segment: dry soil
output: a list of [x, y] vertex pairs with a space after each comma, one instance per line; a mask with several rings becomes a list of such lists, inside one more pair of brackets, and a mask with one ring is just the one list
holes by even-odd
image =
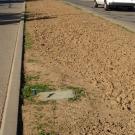
[[31, 83], [39, 83], [52, 85], [57, 88], [65, 86], [84, 87], [86, 94], [86, 96], [74, 102], [66, 101], [60, 101], [43, 104], [34, 104], [27, 100], [24, 101], [23, 109], [24, 135], [40, 135], [43, 130], [47, 133], [53, 133], [61, 135], [135, 135], [135, 34], [107, 21], [93, 15], [84, 12], [71, 6], [66, 4], [62, 1], [58, 0], [27, 0], [27, 11], [26, 32], [30, 37], [32, 44], [31, 48], [25, 50], [24, 68], [26, 76], [38, 75], [39, 79], [31, 81]]

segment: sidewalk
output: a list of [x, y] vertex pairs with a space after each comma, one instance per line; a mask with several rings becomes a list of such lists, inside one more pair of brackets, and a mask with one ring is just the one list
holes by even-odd
[[2, 114], [3, 116], [4, 107], [7, 95], [7, 90], [8, 88], [11, 71], [13, 61], [15, 50], [17, 39], [19, 27], [22, 12], [22, 8], [23, 2], [16, 2], [14, 1], [10, 6], [12, 7], [9, 7], [9, 3], [6, 1], [0, 1], [0, 124], [1, 126]]

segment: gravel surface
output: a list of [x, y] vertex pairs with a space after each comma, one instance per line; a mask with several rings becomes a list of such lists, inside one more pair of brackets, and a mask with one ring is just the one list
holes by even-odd
[[85, 87], [86, 96], [77, 101], [72, 102], [66, 101], [60, 101], [53, 103], [43, 104], [37, 105], [26, 100], [24, 103], [23, 108], [24, 135], [38, 135], [40, 129], [42, 129], [49, 133], [53, 132], [60, 135], [135, 135], [135, 34], [128, 31], [123, 28], [113, 24], [91, 14], [86, 13], [78, 9], [72, 7], [59, 0], [39, 0], [35, 1], [27, 0], [27, 12], [26, 31], [30, 36], [32, 41], [32, 45], [31, 49], [26, 49], [25, 54], [24, 67], [26, 75], [39, 75], [39, 79], [32, 81], [31, 83], [46, 83], [56, 87], [67, 86]]

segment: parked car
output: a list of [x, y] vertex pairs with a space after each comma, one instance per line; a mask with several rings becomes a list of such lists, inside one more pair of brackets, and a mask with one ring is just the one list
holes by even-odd
[[110, 8], [115, 6], [116, 7], [121, 6], [128, 7], [130, 9], [134, 9], [135, 4], [135, 0], [94, 0], [94, 8], [97, 8], [99, 4], [100, 5], [104, 5], [104, 9], [107, 10], [111, 9]]

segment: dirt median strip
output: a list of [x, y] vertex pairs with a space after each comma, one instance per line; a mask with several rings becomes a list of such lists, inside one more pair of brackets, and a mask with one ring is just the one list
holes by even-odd
[[135, 130], [134, 113], [135, 103], [134, 96], [135, 94], [134, 89], [135, 79], [134, 75], [135, 69], [135, 34], [132, 33], [114, 24], [93, 15], [67, 5], [63, 1], [53, 0], [38, 0], [32, 1], [28, 0], [27, 3], [25, 41], [25, 57], [24, 62], [25, 78], [24, 91], [29, 92], [34, 88], [39, 89], [43, 89], [46, 91], [53, 89], [65, 88], [69, 87], [75, 90], [79, 97], [71, 101], [72, 100], [66, 100], [40, 103], [35, 101], [32, 96], [27, 97], [27, 93], [24, 92], [25, 95], [23, 107], [23, 122], [24, 127], [23, 129], [24, 135], [69, 135], [79, 135], [86, 134], [94, 135], [99, 134], [103, 135], [107, 134], [124, 135], [134, 135]]

